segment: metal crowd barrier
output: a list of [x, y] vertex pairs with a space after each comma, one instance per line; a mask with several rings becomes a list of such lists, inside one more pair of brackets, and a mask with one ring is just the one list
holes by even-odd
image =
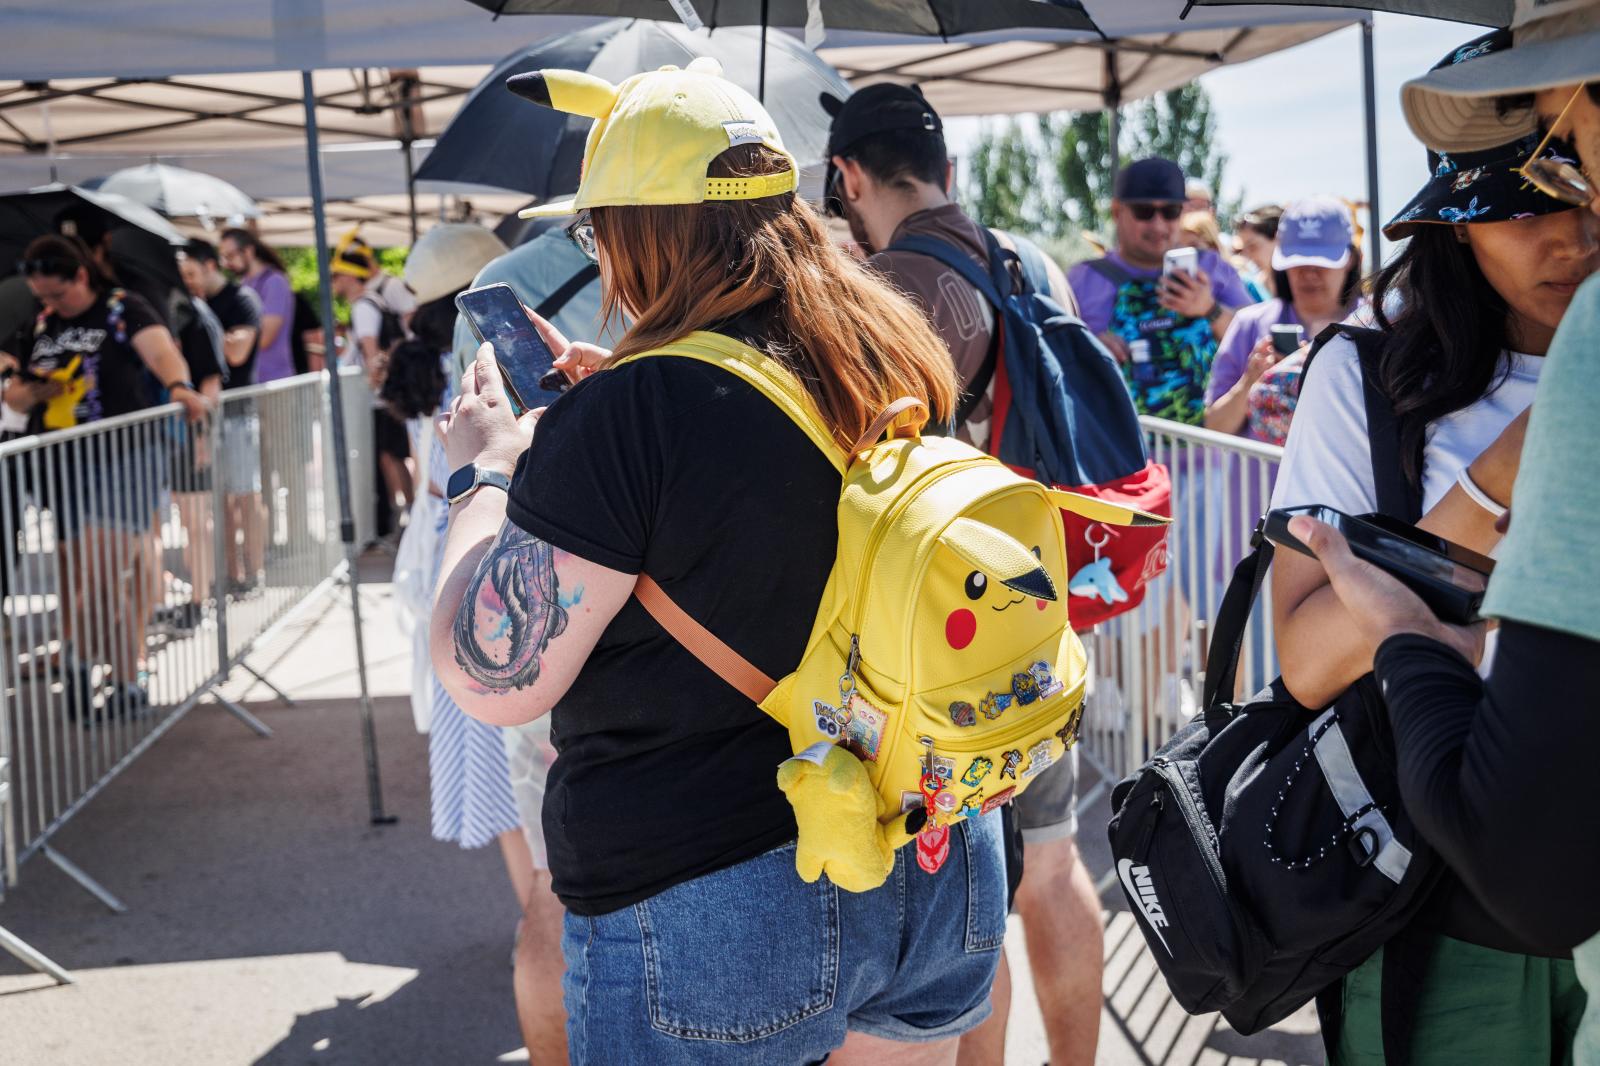
[[[236, 669], [244, 669], [288, 703], [288, 697], [246, 662], [250, 652], [346, 575], [339, 539], [327, 378], [319, 373], [226, 392], [217, 411], [201, 424], [188, 424], [177, 404], [0, 443], [0, 872], [0, 897], [29, 858], [41, 854], [113, 911], [125, 910], [116, 896], [51, 845], [56, 833], [126, 767], [203, 699], [222, 707], [265, 738], [269, 728], [218, 690]], [[343, 377], [347, 407], [352, 474], [373, 465], [367, 384], [357, 372]], [[61, 968], [0, 927], [0, 946], [61, 982], [71, 981]], [[351, 477], [355, 487], [372, 485], [367, 473]]]
[[[1200, 709], [1211, 626], [1235, 565], [1249, 553], [1249, 541], [1257, 519], [1267, 508], [1283, 448], [1165, 420], [1142, 417], [1152, 459], [1168, 466], [1172, 480], [1174, 521], [1168, 536], [1168, 570], [1150, 583], [1141, 605], [1097, 627], [1086, 643], [1091, 657], [1090, 688], [1082, 729], [1081, 758], [1096, 769], [1100, 782], [1079, 800], [1082, 808], [1090, 807], [1109, 786], [1135, 770]], [[1278, 673], [1272, 635], [1270, 582], [1258, 600], [1240, 659], [1240, 688], [1253, 693]], [[1102, 884], [1102, 891], [1116, 880], [1114, 872]]]

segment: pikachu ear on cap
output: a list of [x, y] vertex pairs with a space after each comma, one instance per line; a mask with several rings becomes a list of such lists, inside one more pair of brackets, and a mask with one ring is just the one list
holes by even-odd
[[617, 100], [617, 88], [604, 79], [583, 72], [554, 68], [512, 76], [505, 86], [514, 93], [539, 105], [567, 113], [599, 119], [609, 115]]
[[969, 564], [1014, 590], [1039, 599], [1054, 601], [1057, 597], [1057, 590], [1048, 572], [1030, 550], [1008, 535], [993, 527], [969, 518], [958, 518], [950, 524], [940, 538], [940, 543], [954, 552]]

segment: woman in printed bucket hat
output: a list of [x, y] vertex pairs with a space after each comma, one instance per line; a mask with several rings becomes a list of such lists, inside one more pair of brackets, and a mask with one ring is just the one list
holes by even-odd
[[678, 645], [630, 595], [645, 571], [697, 620], [771, 677], [791, 669], [804, 649], [836, 550], [840, 474], [808, 436], [740, 376], [690, 359], [618, 360], [706, 330], [744, 343], [797, 376], [839, 441], [854, 441], [890, 399], [909, 394], [941, 421], [954, 409], [959, 387], [947, 353], [920, 311], [832, 244], [815, 212], [795, 195], [797, 170], [766, 110], [705, 59], [611, 83], [557, 69], [515, 77], [508, 87], [538, 104], [594, 119], [577, 196], [527, 213], [575, 216], [568, 232], [600, 264], [606, 314], [628, 324], [614, 351], [568, 342], [543, 320], [534, 322], [575, 385], [547, 410], [512, 420], [491, 354], [481, 350], [443, 432], [457, 474], [432, 650], [441, 678], [468, 714], [510, 725], [552, 710], [558, 757], [551, 770], [543, 818], [554, 888], [568, 909], [564, 942], [570, 1056], [574, 1063], [949, 1063], [958, 1035], [984, 1021], [1005, 921], [1006, 882], [998, 827], [989, 815], [952, 826], [948, 860], [933, 876], [906, 867], [906, 847], [882, 887], [853, 893], [796, 873], [795, 816], [773, 776], [792, 751], [787, 731]]
[[[1370, 375], [1397, 414], [1404, 477], [1421, 498], [1422, 528], [1488, 555], [1498, 542], [1494, 516], [1479, 499], [1509, 499], [1528, 409], [1550, 345], [1578, 285], [1600, 265], [1595, 218], [1539, 191], [1524, 175], [1531, 160], [1569, 158], [1569, 145], [1541, 144], [1531, 129], [1519, 129], [1502, 141], [1456, 152], [1429, 152], [1430, 179], [1384, 230], [1391, 239], [1410, 238], [1373, 282], [1370, 313], [1379, 332]], [[1318, 1000], [1332, 1064], [1374, 1064], [1404, 1053], [1412, 1064], [1562, 1062], [1584, 1001], [1569, 961], [1548, 958], [1487, 911], [1449, 871], [1409, 928]], [[1366, 433], [1361, 361], [1351, 340], [1341, 337], [1322, 348], [1307, 375], [1272, 501], [1274, 508], [1321, 502], [1352, 514], [1375, 510], [1376, 494]], [[1280, 557], [1273, 577], [1278, 649], [1285, 681], [1305, 704], [1316, 707], [1375, 666], [1371, 627], [1345, 608], [1316, 559]], [[1497, 30], [1451, 52], [1437, 68], [1466, 70], [1510, 48], [1511, 34]], [[1479, 642], [1460, 649], [1476, 664], [1493, 654]]]

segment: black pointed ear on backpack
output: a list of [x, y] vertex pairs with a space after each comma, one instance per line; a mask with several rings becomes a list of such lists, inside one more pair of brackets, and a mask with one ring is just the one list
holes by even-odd
[[940, 538], [940, 542], [970, 564], [1009, 588], [1034, 598], [1053, 601], [1058, 598], [1057, 589], [1049, 573], [1029, 549], [1002, 531], [970, 518], [958, 518], [952, 522]]

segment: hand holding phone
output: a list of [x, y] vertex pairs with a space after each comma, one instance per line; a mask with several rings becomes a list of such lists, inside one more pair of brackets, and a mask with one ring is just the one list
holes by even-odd
[[455, 298], [457, 306], [477, 338], [492, 347], [514, 410], [518, 414], [548, 402], [551, 392], [561, 391], [546, 384], [554, 368], [555, 357], [511, 287], [501, 282], [464, 291]]
[[1330, 507], [1313, 505], [1270, 511], [1263, 522], [1262, 536], [1276, 544], [1317, 559], [1317, 554], [1290, 531], [1289, 522], [1302, 515], [1324, 523], [1343, 535], [1353, 556], [1387, 572], [1416, 594], [1438, 619], [1458, 625], [1469, 625], [1480, 620], [1479, 612], [1494, 561], [1460, 545], [1382, 515], [1350, 516]]
[[1303, 326], [1298, 324], [1276, 324], [1271, 327], [1271, 336], [1274, 348], [1279, 355], [1286, 356], [1293, 355], [1302, 345], [1305, 331]]

